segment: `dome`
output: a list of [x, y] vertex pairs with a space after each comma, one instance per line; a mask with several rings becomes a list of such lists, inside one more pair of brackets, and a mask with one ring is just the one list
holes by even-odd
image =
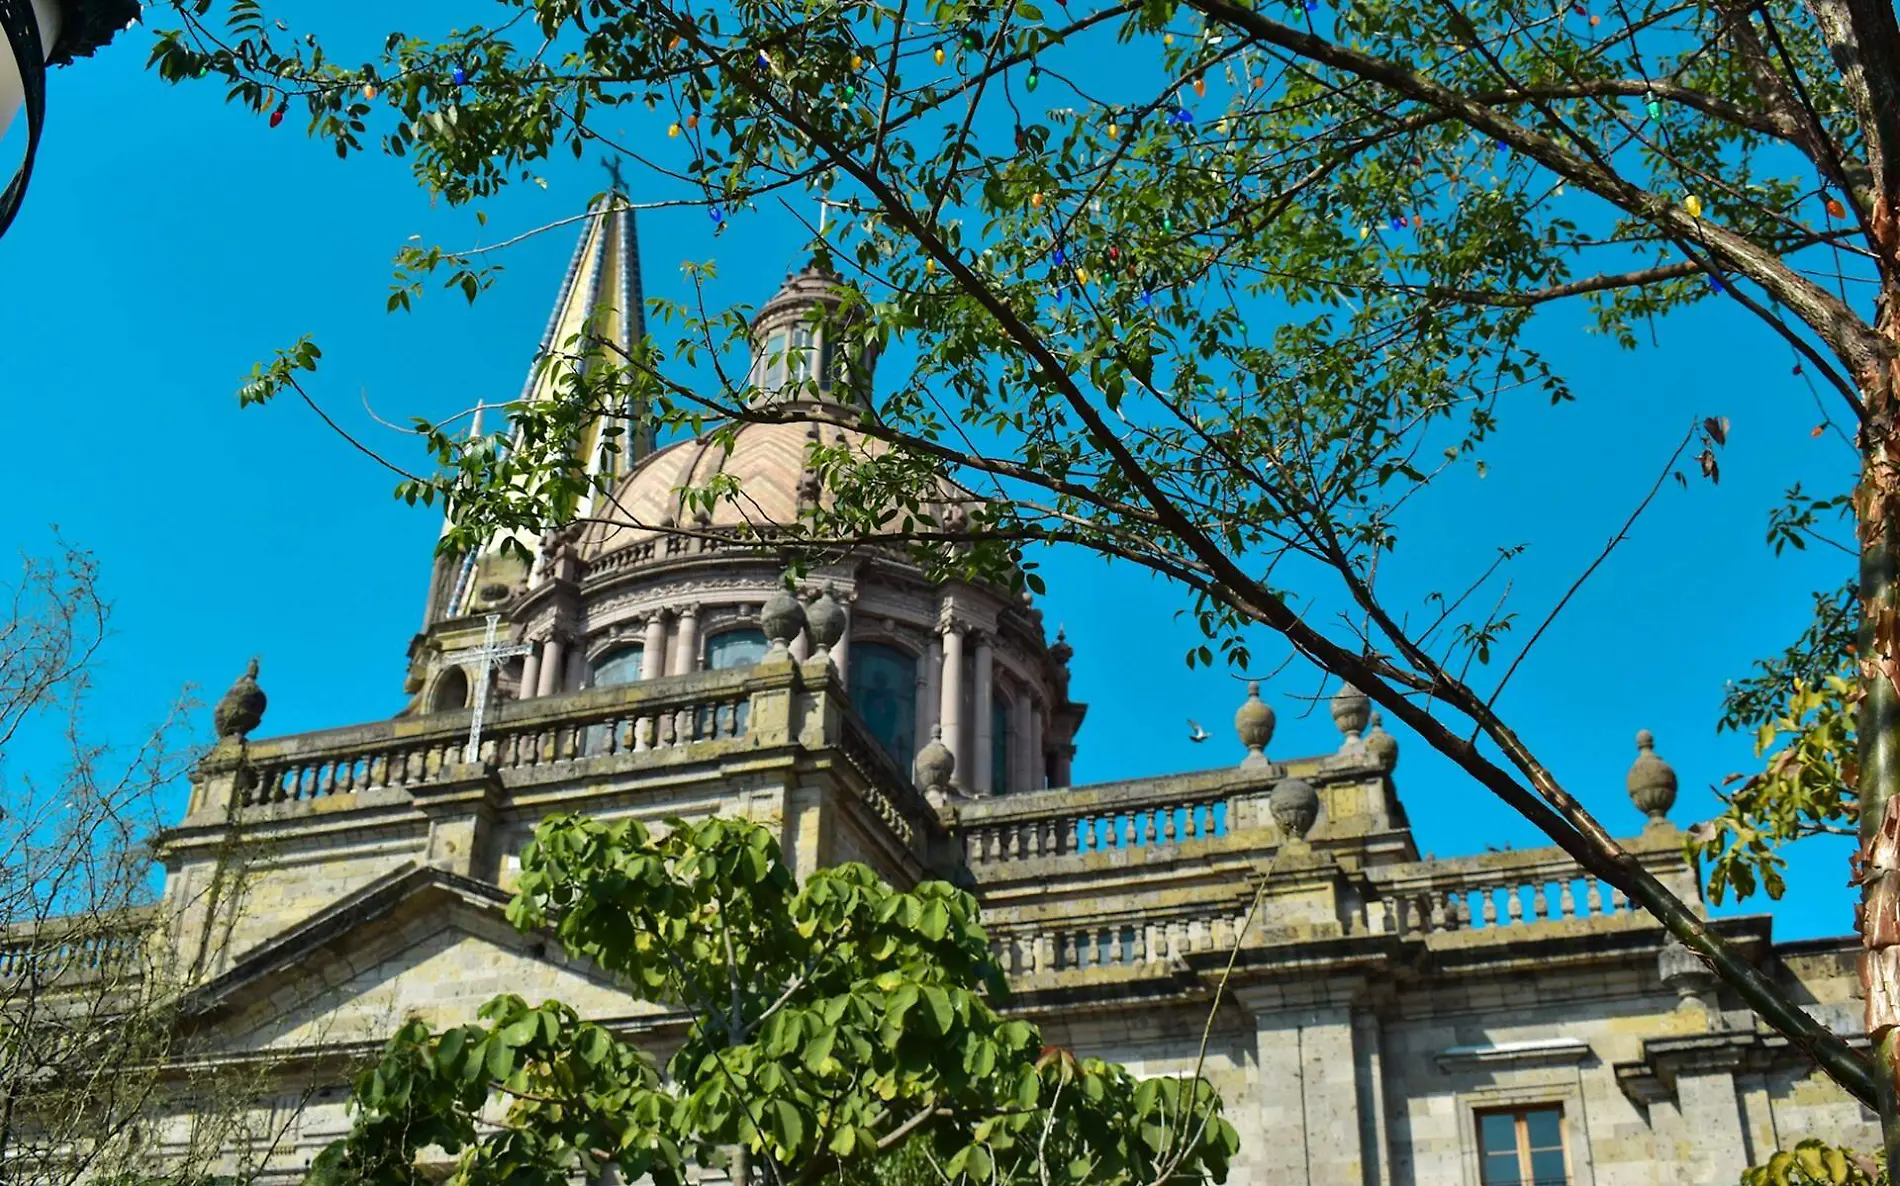
[[[582, 537], [581, 556], [587, 561], [662, 537], [668, 529], [680, 527], [729, 533], [795, 524], [816, 498], [828, 505], [835, 499], [806, 467], [808, 452], [813, 443], [831, 446], [847, 442], [855, 450], [866, 446], [862, 434], [826, 423], [742, 423], [732, 430], [730, 446], [713, 434], [667, 446], [650, 456], [617, 483], [611, 503], [598, 509], [599, 519]], [[708, 506], [690, 505], [690, 495], [722, 475], [741, 491], [737, 498], [717, 498]], [[692, 541], [670, 536], [676, 542], [689, 545]]]

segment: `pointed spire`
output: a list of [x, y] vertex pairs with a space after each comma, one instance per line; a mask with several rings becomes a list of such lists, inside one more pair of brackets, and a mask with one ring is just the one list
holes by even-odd
[[[581, 222], [581, 231], [518, 400], [529, 405], [554, 399], [568, 373], [585, 369], [598, 357], [620, 362], [646, 335], [636, 218], [614, 162], [608, 165], [610, 188], [592, 202]], [[599, 417], [583, 428], [571, 446], [589, 474], [625, 472], [654, 449], [654, 429], [640, 410], [629, 406]], [[504, 538], [499, 535], [477, 552], [460, 558], [446, 573], [438, 569], [437, 584], [445, 589], [439, 608], [431, 596], [431, 622], [476, 613], [485, 588], [512, 587], [524, 579], [532, 583], [538, 574], [523, 575], [500, 560]], [[542, 541], [537, 533], [518, 531], [514, 535], [529, 555], [539, 553]], [[607, 454], [608, 428], [620, 427], [616, 454]], [[482, 408], [478, 406], [470, 431], [471, 439], [480, 433]], [[581, 517], [592, 513], [590, 493], [576, 510]], [[590, 349], [579, 340], [584, 333], [594, 335], [600, 344]], [[563, 356], [558, 364], [546, 365], [541, 361], [551, 353]]]

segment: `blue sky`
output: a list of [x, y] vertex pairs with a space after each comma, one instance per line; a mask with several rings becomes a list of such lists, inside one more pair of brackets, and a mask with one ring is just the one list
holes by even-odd
[[[142, 71], [149, 34], [135, 29], [100, 56], [53, 78], [51, 124], [25, 211], [0, 245], [0, 385], [10, 431], [0, 544], [44, 551], [51, 525], [98, 554], [117, 615], [98, 675], [95, 723], [109, 738], [130, 742], [187, 686], [212, 701], [256, 652], [271, 701], [264, 732], [282, 733], [386, 716], [400, 706], [405, 647], [420, 618], [437, 518], [390, 499], [391, 479], [295, 404], [239, 412], [234, 391], [252, 363], [308, 332], [326, 351], [316, 389], [333, 415], [400, 456], [407, 442], [369, 420], [364, 403], [395, 423], [514, 396], [529, 364], [573, 238], [562, 230], [510, 252], [503, 282], [475, 305], [435, 293], [410, 315], [384, 313], [391, 255], [414, 234], [455, 247], [476, 241], [468, 212], [433, 207], [399, 165], [364, 156], [340, 163], [329, 149], [224, 105], [211, 87], [169, 88]], [[1650, 728], [1684, 784], [1674, 818], [1685, 824], [1710, 812], [1709, 784], [1750, 762], [1748, 741], [1713, 732], [1723, 683], [1800, 629], [1811, 590], [1840, 581], [1847, 558], [1822, 551], [1774, 560], [1763, 542], [1766, 510], [1793, 480], [1831, 489], [1849, 459], [1837, 440], [1809, 436], [1819, 416], [1789, 357], [1725, 308], [1709, 306], [1662, 325], [1659, 346], [1625, 354], [1584, 332], [1582, 310], [1555, 313], [1539, 330], [1581, 395], [1574, 405], [1511, 405], [1482, 479], [1468, 473], [1419, 504], [1396, 560], [1395, 587], [1416, 609], [1425, 590], [1458, 586], [1503, 544], [1529, 545], [1511, 569], [1516, 606], [1539, 619], [1640, 500], [1694, 416], [1731, 419], [1721, 485], [1671, 483], [1625, 545], [1577, 596], [1504, 693], [1506, 713], [1571, 790], [1622, 836], [1641, 824], [1622, 788], [1637, 728]], [[1146, 574], [1074, 553], [1049, 557], [1044, 612], [1076, 645], [1074, 693], [1091, 704], [1075, 773], [1084, 782], [1217, 765], [1243, 756], [1228, 723], [1245, 690], [1225, 672], [1189, 671], [1181, 657], [1196, 638], [1177, 591]], [[680, 260], [717, 258], [727, 299], [757, 303], [802, 257], [788, 218], [761, 217], [715, 243], [702, 213], [647, 214], [641, 223], [648, 295], [683, 297]], [[1531, 827], [1402, 732], [1399, 788], [1423, 847], [1444, 856], [1540, 842]], [[1782, 938], [1847, 931], [1846, 845], [1811, 843], [1795, 855], [1789, 897], [1771, 906]], [[526, 186], [488, 205], [491, 238], [577, 211], [604, 177], [592, 164], [555, 169], [546, 191]], [[1338, 740], [1325, 711], [1306, 710], [1320, 678], [1296, 664], [1267, 688], [1281, 719], [1273, 753], [1329, 750]], [[15, 770], [51, 760], [51, 751], [24, 743], [6, 758]], [[658, 137], [662, 126], [628, 115], [631, 138]], [[1200, 747], [1186, 739], [1190, 715], [1215, 733]]]

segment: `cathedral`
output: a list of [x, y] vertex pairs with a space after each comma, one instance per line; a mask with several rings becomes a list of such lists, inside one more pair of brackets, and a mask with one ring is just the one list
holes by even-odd
[[[864, 443], [833, 423], [747, 422], [725, 436], [657, 443], [631, 413], [593, 423], [574, 445], [606, 486], [564, 530], [436, 559], [409, 660], [406, 707], [395, 718], [270, 737], [252, 671], [225, 700], [218, 746], [195, 772], [186, 814], [161, 840], [170, 936], [195, 978], [191, 1024], [209, 1061], [264, 1067], [260, 1099], [276, 1114], [269, 1180], [295, 1181], [316, 1151], [347, 1131], [346, 1078], [407, 1017], [452, 1026], [499, 992], [559, 999], [661, 1053], [679, 1038], [685, 1018], [631, 999], [609, 977], [503, 918], [525, 837], [551, 811], [648, 820], [727, 813], [768, 824], [798, 872], [858, 860], [898, 886], [944, 877], [970, 886], [1014, 991], [1009, 1008], [1039, 1023], [1050, 1041], [1154, 1075], [1192, 1072], [1220, 977], [1233, 959], [1204, 1063], [1243, 1142], [1231, 1181], [1244, 1186], [1723, 1186], [1772, 1151], [1808, 1137], [1877, 1148], [1874, 1118], [1768, 1030], [1647, 916], [1554, 848], [1421, 857], [1399, 792], [1399, 742], [1350, 686], [1331, 697], [1337, 747], [1299, 757], [1276, 750], [1271, 694], [1254, 685], [1200, 772], [1071, 785], [1090, 690], [1071, 685], [1068, 644], [1027, 597], [981, 583], [933, 583], [900, 552], [866, 548], [815, 566], [787, 593], [779, 557], [756, 541], [825, 498], [811, 446]], [[860, 399], [875, 361], [829, 340], [840, 281], [814, 267], [789, 278], [752, 319], [752, 386], [788, 402]], [[629, 347], [644, 335], [637, 232], [624, 198], [610, 193], [591, 208], [541, 342], [544, 355], [583, 331]], [[1776, 943], [1765, 916], [1712, 924], [1831, 1028], [1858, 1032], [1853, 940]], [[1649, 823], [1624, 845], [1685, 901], [1702, 901], [1670, 812], [1677, 777], [1641, 733], [1626, 789]], [[191, 1139], [183, 1112], [154, 1129], [156, 1151]], [[550, 399], [559, 368], [539, 366], [519, 398]], [[246, 867], [230, 893], [210, 889], [238, 847]], [[681, 495], [716, 478], [739, 495], [710, 502]]]

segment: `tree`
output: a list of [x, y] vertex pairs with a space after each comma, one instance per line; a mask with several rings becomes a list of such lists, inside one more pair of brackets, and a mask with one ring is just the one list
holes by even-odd
[[[95, 737], [85, 718], [93, 663], [107, 633], [110, 609], [98, 589], [96, 561], [89, 553], [63, 545], [49, 558], [25, 557], [18, 580], [0, 592], [0, 760], [18, 754], [25, 743], [65, 757], [50, 777], [14, 776], [0, 765], [0, 1178], [26, 1186], [135, 1181], [152, 1186], [198, 1186], [217, 1167], [226, 1183], [245, 1181], [255, 1164], [231, 1154], [249, 1123], [241, 1104], [255, 1072], [229, 1074], [195, 1068], [178, 1024], [187, 986], [171, 948], [153, 878], [151, 844], [177, 782], [194, 756], [184, 737], [182, 704], [130, 752], [119, 751]], [[192, 1131], [162, 1153], [154, 1152], [154, 1123], [167, 1101], [182, 1093], [195, 1096], [202, 1105]], [[265, 1149], [281, 1134], [247, 1132]]]
[[[1163, 573], [1187, 589], [1208, 641], [1196, 658], [1247, 663], [1246, 631], [1264, 627], [1369, 697], [1664, 924], [1800, 1050], [1881, 1116], [1889, 1153], [1900, 1149], [1893, 1069], [1900, 1000], [1900, 773], [1900, 627], [1889, 525], [1897, 506], [1893, 296], [1900, 281], [1900, 23], [1881, 0], [1618, 0], [1589, 4], [1096, 0], [1061, 5], [855, 2], [789, 9], [759, 0], [704, 11], [677, 0], [547, 0], [437, 40], [392, 33], [376, 61], [346, 67], [250, 1], [173, 0], [179, 27], [160, 36], [152, 61], [165, 79], [212, 76], [275, 125], [293, 106], [344, 157], [370, 146], [409, 159], [422, 186], [453, 203], [475, 202], [534, 174], [554, 151], [637, 153], [615, 141], [603, 115], [644, 101], [685, 147], [651, 169], [676, 202], [702, 205], [715, 226], [803, 184], [855, 215], [813, 241], [866, 295], [834, 329], [915, 352], [902, 380], [852, 411], [763, 399], [721, 361], [745, 330], [744, 310], [655, 302], [673, 340], [623, 350], [586, 333], [552, 351], [567, 397], [548, 407], [511, 407], [511, 433], [466, 441], [439, 425], [423, 431], [444, 472], [405, 478], [401, 496], [448, 502], [453, 550], [505, 529], [539, 530], [569, 518], [590, 478], [570, 447], [576, 425], [601, 408], [646, 407], [661, 432], [707, 419], [834, 418], [874, 446], [822, 446], [814, 455], [838, 497], [773, 544], [902, 543], [940, 570], [1037, 580], [1025, 546], [1068, 542]], [[1625, 853], [1495, 707], [1497, 694], [1568, 597], [1534, 626], [1476, 596], [1496, 568], [1421, 608], [1394, 604], [1379, 578], [1409, 501], [1475, 456], [1516, 393], [1571, 394], [1528, 334], [1538, 312], [1580, 302], [1605, 336], [1634, 348], [1640, 328], [1692, 305], [1719, 305], [1744, 330], [1787, 343], [1858, 450], [1854, 795], [1864, 844], [1870, 1062], [1809, 1018]], [[413, 246], [400, 253], [391, 309], [406, 307], [433, 276], [472, 299], [494, 279], [495, 254]], [[319, 356], [306, 340], [259, 367], [242, 395], [250, 403], [297, 391]], [[1678, 452], [1714, 481], [1728, 426], [1715, 414], [1688, 428]], [[935, 515], [942, 474], [994, 498]], [[1884, 820], [1895, 825], [1895, 853], [1872, 848]], [[737, 498], [714, 480], [698, 497]]]
[[430, 1179], [417, 1154], [433, 1146], [456, 1158], [454, 1182], [565, 1183], [615, 1167], [624, 1181], [647, 1175], [660, 1186], [687, 1181], [687, 1167], [724, 1164], [734, 1146], [768, 1186], [880, 1178], [889, 1161], [908, 1157], [920, 1181], [956, 1183], [1185, 1183], [1223, 1180], [1239, 1140], [1211, 1086], [1198, 1077], [1136, 1081], [1122, 1068], [1044, 1046], [1034, 1025], [996, 1012], [1003, 981], [970, 895], [937, 881], [900, 893], [856, 863], [819, 871], [798, 886], [767, 828], [740, 820], [671, 821], [658, 837], [641, 824], [556, 815], [542, 822], [522, 856], [521, 880], [508, 917], [525, 931], [553, 926], [566, 951], [620, 977], [638, 999], [684, 1014], [687, 1032], [662, 1074], [636, 1046], [555, 1000], [534, 1007], [515, 995], [498, 996], [481, 1009], [481, 1022], [434, 1033], [418, 1020], [405, 1024], [355, 1085], [356, 1125], [312, 1165], [313, 1183], [419, 1183]]

